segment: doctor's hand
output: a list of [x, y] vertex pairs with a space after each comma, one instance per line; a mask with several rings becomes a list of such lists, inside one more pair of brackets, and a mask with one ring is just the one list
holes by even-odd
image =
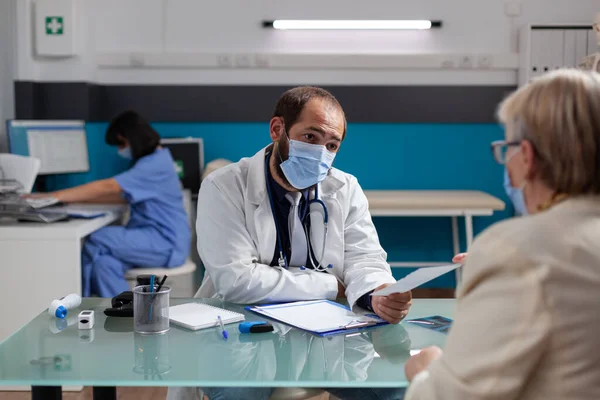
[[462, 253], [455, 255], [452, 260], [453, 263], [462, 264], [464, 264], [468, 255], [468, 253]]
[[[371, 305], [374, 311], [379, 317], [392, 324], [396, 324], [406, 317], [411, 305], [412, 295], [410, 291], [405, 293], [395, 293], [388, 296], [371, 296]], [[376, 292], [392, 284], [388, 283], [380, 286], [373, 291]]]
[[417, 354], [411, 357], [407, 362], [405, 366], [405, 374], [410, 383], [416, 375], [426, 369], [431, 363], [433, 361], [442, 356], [443, 352], [438, 346], [432, 346], [427, 348], [423, 349]]

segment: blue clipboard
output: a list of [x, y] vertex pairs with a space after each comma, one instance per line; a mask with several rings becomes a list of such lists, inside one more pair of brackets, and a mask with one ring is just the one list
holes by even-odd
[[[321, 332], [317, 332], [305, 329], [288, 322], [283, 321], [265, 313], [260, 310], [260, 307], [265, 307], [281, 305], [283, 306], [288, 305], [290, 307], [294, 307], [294, 302], [290, 303], [283, 303], [261, 304], [257, 306], [248, 306], [244, 309], [267, 318], [307, 332], [320, 337], [324, 337], [342, 334], [350, 334], [364, 331], [368, 329], [374, 328], [379, 326], [388, 325], [389, 323], [374, 314], [366, 314], [365, 316], [378, 321], [374, 323], [370, 321], [366, 323], [360, 320], [361, 316], [357, 315], [358, 320], [354, 324], [350, 324], [343, 328], [337, 328], [329, 331]], [[323, 300], [320, 302], [331, 304], [346, 310], [352, 311], [348, 306], [329, 300]]]

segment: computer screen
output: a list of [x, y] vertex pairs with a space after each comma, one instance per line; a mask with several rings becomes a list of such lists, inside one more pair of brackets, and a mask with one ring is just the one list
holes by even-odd
[[43, 175], [89, 171], [89, 160], [84, 121], [42, 121], [8, 120], [7, 125], [9, 152], [13, 154], [38, 158], [41, 162], [39, 174]]
[[197, 196], [200, 187], [202, 174], [204, 167], [204, 161], [203, 140], [199, 138], [186, 138], [182, 139], [161, 139], [161, 146], [170, 150], [175, 163], [175, 167], [184, 188], [189, 189], [194, 197]]

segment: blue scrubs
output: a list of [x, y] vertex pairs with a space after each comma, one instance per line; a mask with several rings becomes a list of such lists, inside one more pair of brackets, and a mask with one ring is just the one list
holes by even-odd
[[130, 205], [130, 219], [126, 227], [112, 226], [103, 228], [90, 235], [84, 245], [82, 256], [82, 280], [83, 296], [88, 297], [93, 294], [102, 297], [113, 297], [120, 293], [129, 289], [124, 275], [129, 269], [137, 267], [177, 267], [184, 263], [189, 254], [191, 239], [191, 235], [188, 218], [184, 208], [180, 182], [176, 173], [172, 156], [168, 149], [157, 149], [155, 152], [139, 159], [131, 169], [115, 177], [123, 192], [123, 196]]

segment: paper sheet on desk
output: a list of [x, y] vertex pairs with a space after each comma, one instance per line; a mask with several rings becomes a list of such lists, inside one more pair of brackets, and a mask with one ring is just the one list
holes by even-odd
[[65, 213], [73, 218], [92, 219], [101, 217], [105, 215], [109, 212], [105, 209], [99, 207], [73, 206], [60, 206], [56, 207], [47, 207], [42, 210], [45, 212], [50, 212]]
[[399, 280], [395, 283], [379, 291], [373, 293], [372, 296], [386, 296], [395, 293], [402, 293], [407, 292], [422, 285], [423, 284], [460, 267], [462, 264], [452, 264], [452, 265], [433, 267], [427, 267], [421, 268], [411, 273], [405, 277]]

